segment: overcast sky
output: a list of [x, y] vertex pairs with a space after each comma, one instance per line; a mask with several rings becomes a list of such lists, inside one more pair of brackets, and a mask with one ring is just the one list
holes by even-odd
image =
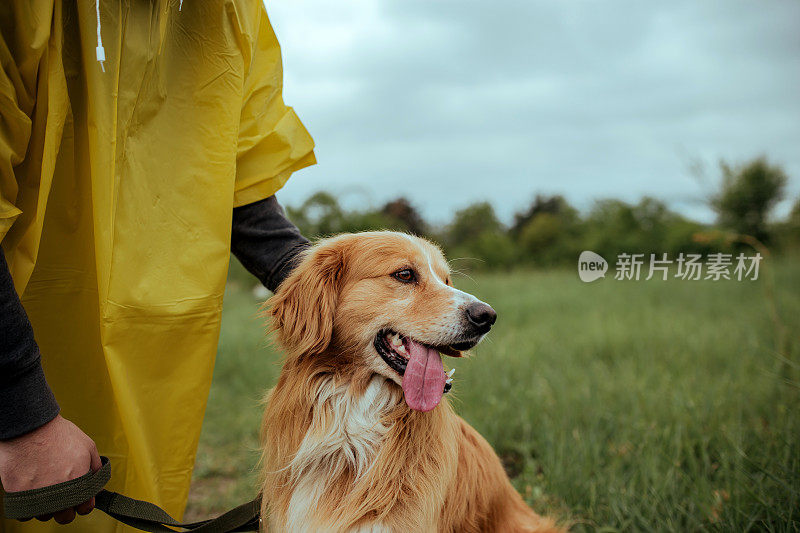
[[[476, 201], [490, 200], [504, 222], [529, 204], [535, 193], [562, 194], [578, 208], [588, 209], [597, 198], [614, 197], [636, 202], [643, 195], [655, 196], [682, 213], [707, 222], [714, 218], [702, 201], [718, 179], [718, 159], [737, 163], [764, 153], [790, 175], [789, 195], [792, 201], [800, 194], [800, 3], [796, 0], [675, 0], [667, 2], [488, 0], [349, 0], [345, 2], [314, 0], [267, 0], [267, 9], [283, 50], [286, 102], [294, 107], [316, 141], [318, 165], [297, 173], [277, 197], [292, 206], [322, 188], [340, 194], [347, 205], [377, 205], [400, 194], [409, 197], [431, 221], [445, 222], [455, 210]], [[707, 182], [697, 179], [691, 169], [696, 162], [704, 163]]]

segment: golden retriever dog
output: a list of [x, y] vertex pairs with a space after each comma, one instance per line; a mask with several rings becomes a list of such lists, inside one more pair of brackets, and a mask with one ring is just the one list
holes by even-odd
[[269, 393], [262, 426], [262, 516], [265, 529], [276, 532], [533, 532], [560, 531], [553, 522], [534, 513], [515, 491], [490, 445], [453, 410], [444, 394], [452, 387], [440, 354], [455, 357], [476, 345], [491, 328], [497, 316], [491, 306], [453, 287], [447, 262], [438, 248], [427, 240], [392, 231], [340, 235], [321, 241], [306, 252], [296, 268], [267, 303], [277, 337], [287, 355], [277, 385]]

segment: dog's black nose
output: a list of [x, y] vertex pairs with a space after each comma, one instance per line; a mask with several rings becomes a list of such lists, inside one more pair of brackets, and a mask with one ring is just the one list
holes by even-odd
[[469, 305], [466, 310], [467, 317], [470, 324], [476, 327], [480, 333], [488, 332], [491, 327], [496, 321], [497, 315], [493, 308], [486, 304], [481, 302], [476, 302]]

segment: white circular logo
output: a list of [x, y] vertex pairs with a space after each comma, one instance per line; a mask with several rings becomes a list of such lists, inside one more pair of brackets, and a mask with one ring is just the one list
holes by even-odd
[[584, 282], [591, 282], [604, 277], [608, 269], [608, 262], [601, 256], [591, 251], [583, 251], [580, 255], [578, 261], [578, 272], [580, 279]]

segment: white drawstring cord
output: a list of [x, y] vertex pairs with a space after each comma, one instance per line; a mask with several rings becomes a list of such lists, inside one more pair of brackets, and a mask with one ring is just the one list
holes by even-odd
[[100, 63], [101, 71], [105, 72], [104, 66], [104, 62], [106, 58], [104, 48], [102, 42], [101, 28], [100, 11], [99, 5], [101, 0], [96, 0], [96, 9], [97, 31], [97, 42], [96, 53], [97, 61]]
[[[100, 10], [99, 3], [100, 5], [100, 0], [96, 0], [95, 4], [96, 6], [97, 34], [97, 38], [96, 57], [98, 62], [100, 63], [101, 71], [105, 73], [104, 64], [105, 59], [106, 61], [105, 51], [102, 42]], [[183, 0], [179, 0], [179, 11], [183, 10], [182, 9]]]

